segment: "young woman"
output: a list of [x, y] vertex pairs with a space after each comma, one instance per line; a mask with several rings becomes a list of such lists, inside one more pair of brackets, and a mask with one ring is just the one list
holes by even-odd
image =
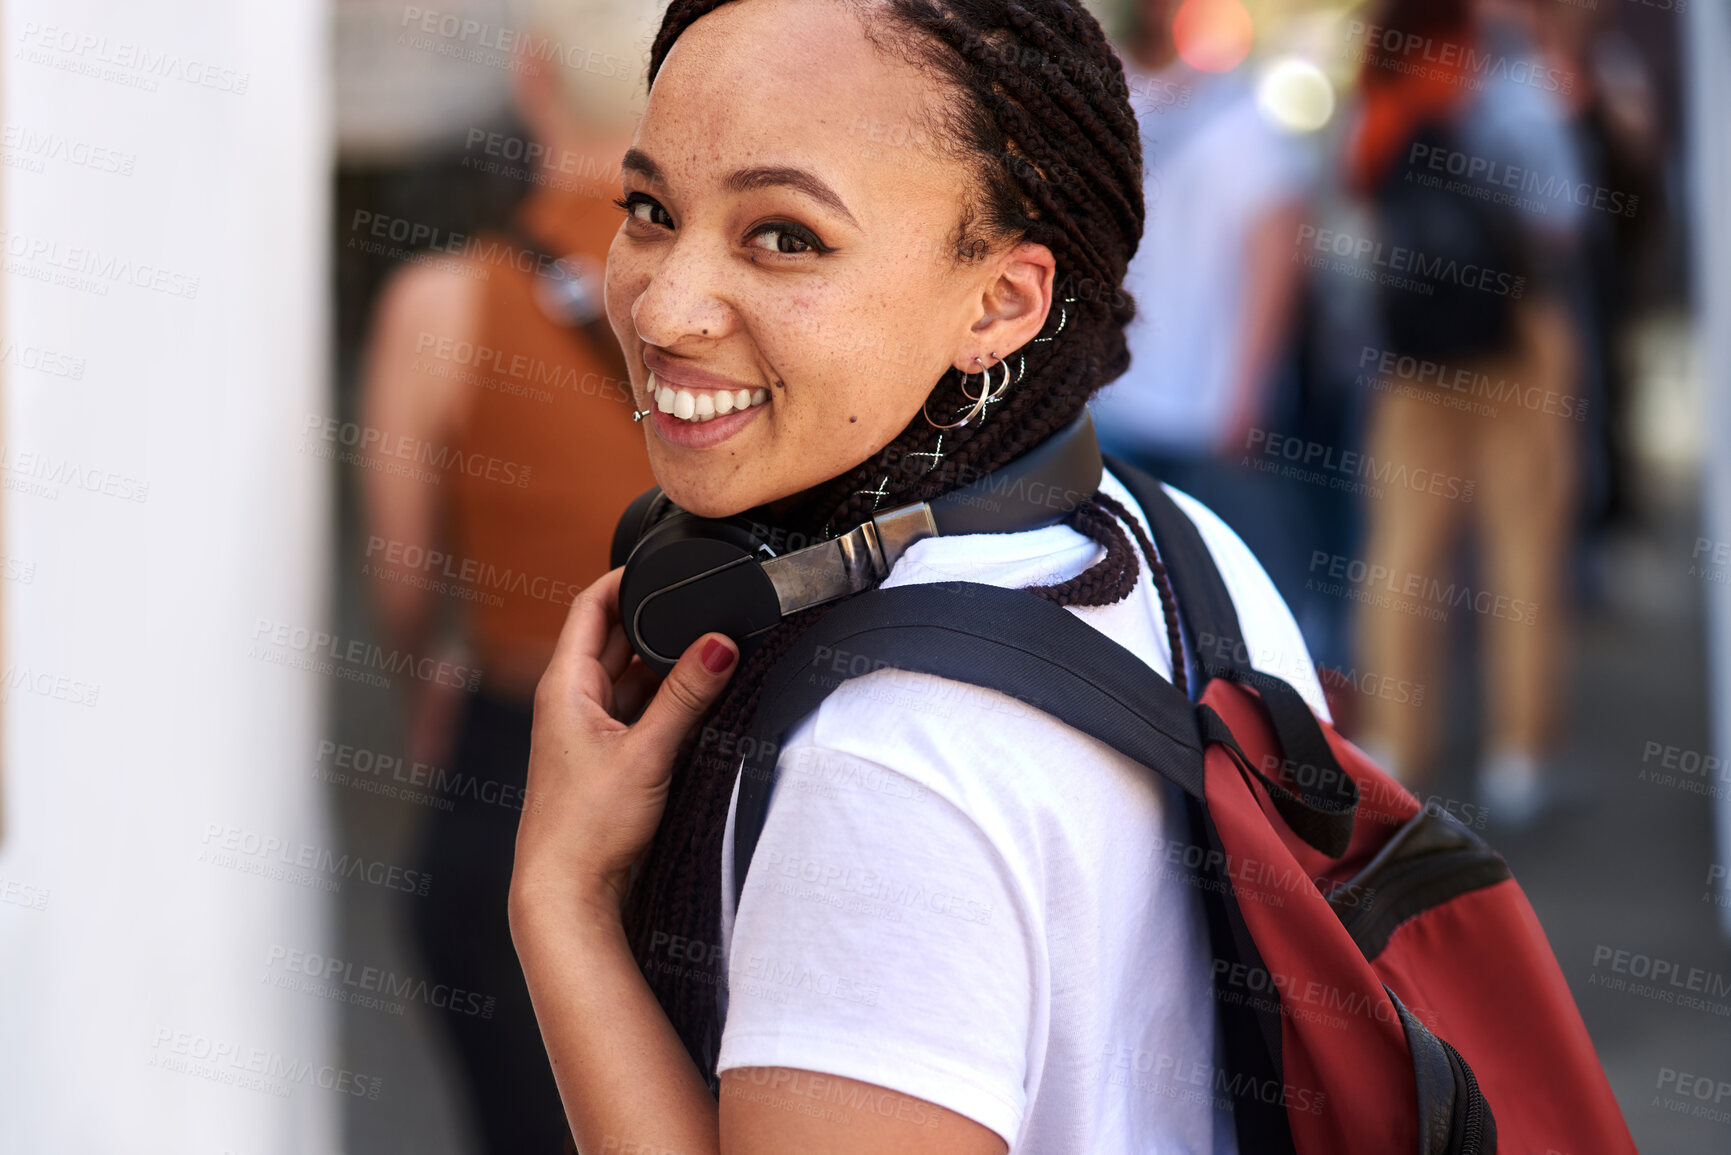
[[[595, 1152], [1212, 1152], [1234, 1150], [1229, 1101], [1215, 1083], [1211, 965], [1199, 897], [1174, 850], [1188, 841], [1180, 795], [1106, 746], [1002, 695], [892, 669], [847, 682], [787, 737], [761, 841], [736, 913], [728, 878], [737, 751], [765, 672], [830, 606], [802, 612], [775, 629], [740, 670], [731, 640], [706, 634], [658, 687], [631, 653], [617, 619], [618, 570], [579, 597], [537, 695], [533, 750], [511, 893], [512, 930], [578, 1148]], [[627, 358], [653, 472], [680, 507], [710, 517], [767, 507], [787, 531], [816, 540], [1010, 462], [1068, 424], [1128, 364], [1122, 330], [1134, 307], [1117, 288], [1142, 232], [1141, 154], [1122, 72], [1091, 15], [1071, 0], [674, 0], [651, 52], [649, 104], [622, 175], [625, 218], [608, 258], [608, 311]], [[1158, 593], [1165, 580], [1128, 493], [1112, 475], [1066, 522], [1030, 532], [929, 539], [910, 548], [883, 584], [957, 579], [1036, 589], [1171, 676], [1177, 624]], [[1254, 559], [1216, 518], [1185, 500], [1227, 578], [1254, 659], [1325, 708], [1296, 626]], [[984, 366], [1008, 394], [968, 420]], [[929, 468], [884, 468], [913, 454]]]

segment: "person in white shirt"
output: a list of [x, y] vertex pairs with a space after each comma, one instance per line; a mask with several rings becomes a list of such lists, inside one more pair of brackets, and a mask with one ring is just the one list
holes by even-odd
[[[887, 668], [846, 683], [788, 735], [752, 869], [733, 910], [729, 856], [739, 755], [766, 671], [836, 603], [790, 614], [741, 663], [734, 639], [704, 634], [661, 682], [633, 654], [619, 620], [619, 569], [579, 596], [536, 698], [535, 736], [510, 898], [512, 929], [577, 1149], [587, 1152], [1234, 1152], [1231, 1098], [1219, 1092], [1211, 957], [1180, 799], [1149, 771], [1049, 716], [993, 691]], [[648, 108], [623, 168], [625, 218], [607, 267], [608, 313], [628, 361], [650, 461], [666, 495], [697, 516], [768, 515], [791, 537], [823, 541], [897, 505], [930, 499], [1013, 461], [1070, 424], [1128, 361], [1124, 332], [1135, 305], [1119, 288], [1142, 231], [1141, 152], [1121, 70], [1092, 16], [1075, 0], [954, 5], [944, 20], [905, 0], [861, 7], [824, 0], [674, 0], [651, 53]], [[1035, 590], [1110, 636], [1175, 683], [1176, 624], [1162, 606], [1163, 573], [1129, 493], [1111, 472], [1062, 522], [1023, 532], [928, 539], [909, 548], [882, 584], [967, 580]], [[1249, 551], [1205, 508], [1180, 495], [1225, 576], [1252, 655], [1327, 714], [1296, 625]]]
[[1179, 0], [1141, 0], [1121, 54], [1144, 151], [1145, 234], [1127, 270], [1124, 288], [1138, 303], [1137, 315], [1126, 329], [1132, 365], [1091, 403], [1106, 450], [1201, 499], [1251, 544], [1285, 596], [1302, 603], [1317, 514], [1304, 486], [1246, 467], [1260, 456], [1271, 430], [1290, 433], [1296, 394], [1292, 345], [1303, 293], [1304, 269], [1292, 256], [1319, 174], [1315, 146], [1273, 120], [1259, 104], [1249, 61], [1225, 71], [1207, 71], [1184, 59], [1174, 32]]
[[1145, 236], [1127, 271], [1124, 288], [1139, 302], [1138, 315], [1126, 329], [1133, 359], [1129, 371], [1104, 389], [1094, 407], [1106, 448], [1154, 463], [1153, 473], [1181, 485], [1190, 480], [1178, 471], [1213, 460], [1243, 457], [1248, 430], [1266, 417], [1269, 388], [1287, 343], [1302, 279], [1291, 249], [1317, 176], [1317, 158], [1290, 132], [1270, 120], [1259, 107], [1246, 64], [1224, 73], [1202, 71], [1180, 58], [1172, 29], [1176, 0], [1144, 0], [1123, 60], [1144, 149]]

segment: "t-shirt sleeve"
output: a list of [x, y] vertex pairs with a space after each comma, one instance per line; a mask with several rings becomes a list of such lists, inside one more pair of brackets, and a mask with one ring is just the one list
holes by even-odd
[[[955, 805], [913, 778], [850, 754], [796, 740], [782, 754], [764, 826], [733, 924], [727, 962], [729, 993], [718, 1070], [769, 1065], [857, 1079], [937, 1104], [990, 1128], [1013, 1145], [1026, 1108], [1025, 1088], [1037, 966], [1025, 887], [983, 830]], [[854, 1102], [839, 1089], [806, 1094], [844, 1115], [873, 1106]], [[859, 692], [875, 675], [851, 684]]]

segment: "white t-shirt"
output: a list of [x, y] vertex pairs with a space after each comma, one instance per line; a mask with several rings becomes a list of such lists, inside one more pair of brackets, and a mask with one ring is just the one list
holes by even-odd
[[[1212, 1087], [1215, 1033], [1209, 941], [1199, 895], [1181, 859], [1188, 841], [1181, 792], [1105, 744], [1001, 693], [921, 674], [887, 668], [845, 682], [788, 736], [736, 919], [731, 902], [735, 792], [723, 842], [722, 939], [729, 985], [718, 1068], [783, 1067], [844, 1076], [936, 1103], [1000, 1134], [1015, 1153], [1112, 1155], [1233, 1152], [1231, 1120]], [[1066, 580], [1098, 560], [1102, 549], [1082, 533], [1062, 524], [1023, 533], [928, 539], [910, 548], [883, 585], [966, 579], [1013, 588]], [[1231, 530], [1193, 499], [1173, 494], [1201, 531], [1231, 591], [1253, 661], [1291, 681], [1320, 713], [1327, 709], [1299, 630], [1261, 567]], [[1071, 610], [1169, 678], [1170, 658], [1161, 604], [1145, 562], [1137, 589], [1120, 604]], [[850, 1113], [873, 1108], [818, 1080], [798, 1089], [800, 1109]], [[1101, 489], [1138, 512], [1128, 492], [1108, 472]]]

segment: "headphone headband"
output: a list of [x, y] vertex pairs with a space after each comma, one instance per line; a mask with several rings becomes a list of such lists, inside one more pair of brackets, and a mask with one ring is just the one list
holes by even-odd
[[1098, 489], [1103, 467], [1091, 416], [1085, 408], [1076, 421], [1012, 463], [927, 502], [909, 503], [878, 514], [844, 535], [779, 555], [763, 537], [766, 528], [741, 517], [705, 520], [679, 509], [656, 487], [633, 501], [622, 516], [613, 541], [613, 565], [625, 565], [620, 594], [621, 616], [634, 649], [651, 666], [664, 674], [694, 639], [711, 630], [726, 633], [742, 646], [789, 614], [864, 590], [883, 579], [908, 548], [927, 537], [1020, 532], [1057, 523]]

